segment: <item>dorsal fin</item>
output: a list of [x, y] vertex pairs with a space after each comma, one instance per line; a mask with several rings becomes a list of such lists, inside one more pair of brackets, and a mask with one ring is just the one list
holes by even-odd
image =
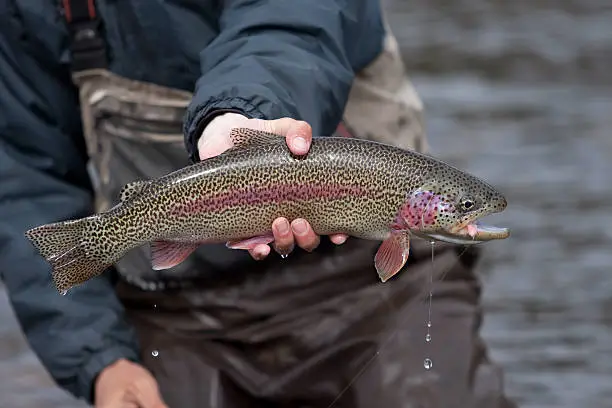
[[141, 181], [136, 181], [126, 184], [122, 189], [120, 193], [120, 201], [123, 202], [127, 201], [134, 197], [145, 189], [149, 185], [149, 181], [143, 180], [139, 180]]
[[234, 148], [241, 148], [255, 145], [259, 145], [278, 142], [284, 138], [283, 136], [268, 132], [245, 128], [233, 128], [230, 133], [230, 139], [234, 145]]

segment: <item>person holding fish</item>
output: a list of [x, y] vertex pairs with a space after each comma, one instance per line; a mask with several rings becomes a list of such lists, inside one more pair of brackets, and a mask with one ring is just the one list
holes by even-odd
[[[515, 407], [504, 394], [500, 371], [489, 359], [478, 333], [480, 285], [474, 271], [480, 251], [454, 246], [507, 237], [507, 230], [481, 226], [477, 218], [506, 208], [505, 198], [485, 182], [420, 153], [428, 151], [422, 119], [422, 105], [405, 74], [396, 43], [383, 18], [378, 0], [330, 1], [233, 0], [222, 2], [63, 0], [61, 5], [37, 0], [24, 0], [1, 7], [5, 23], [0, 31], [0, 249], [0, 269], [12, 306], [32, 348], [59, 386], [96, 407], [184, 408], [299, 407]], [[425, 341], [426, 299], [429, 278], [436, 280], [430, 320], [432, 341]], [[431, 239], [437, 240], [435, 263], [431, 264]], [[423, 359], [437, 362], [424, 368]]]

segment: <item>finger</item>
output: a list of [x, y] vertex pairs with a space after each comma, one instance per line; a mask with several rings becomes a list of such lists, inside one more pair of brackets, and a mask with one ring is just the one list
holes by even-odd
[[111, 400], [113, 401], [108, 401], [102, 404], [96, 403], [95, 408], [115, 408], [119, 406], [119, 407], [124, 408], [139, 408], [139, 404], [133, 401], [127, 401]]
[[124, 408], [141, 408], [139, 403], [138, 403], [134, 401], [129, 401], [127, 402], [123, 402], [119, 403], [115, 402], [110, 404], [110, 405], [105, 406], [104, 408], [115, 408], [119, 407]]
[[330, 237], [331, 242], [337, 245], [340, 245], [346, 242], [348, 238], [348, 235], [344, 234], [331, 234]]
[[294, 119], [287, 117], [271, 120], [252, 119], [254, 127], [258, 130], [264, 131], [270, 133], [276, 134], [280, 136], [285, 137], [290, 130], [298, 121]]
[[320, 238], [314, 231], [310, 225], [306, 220], [298, 218], [291, 223], [292, 229], [294, 233], [296, 242], [298, 246], [307, 251], [311, 252], [318, 246], [320, 242]]
[[151, 377], [149, 378], [141, 378], [130, 384], [127, 394], [128, 397], [126, 402], [136, 402], [139, 408], [167, 408], [161, 397], [156, 381]]
[[310, 147], [312, 139], [312, 127], [306, 122], [288, 118], [281, 118], [275, 120], [263, 121], [257, 122], [257, 127], [261, 127], [261, 130], [271, 133], [281, 135], [286, 137], [287, 144], [291, 152], [297, 155], [303, 155], [307, 153]]
[[293, 250], [295, 245], [293, 232], [290, 225], [288, 220], [284, 217], [280, 217], [273, 222], [272, 227], [274, 238], [274, 247], [277, 253], [281, 255], [287, 255]]
[[289, 129], [286, 134], [287, 145], [292, 153], [299, 156], [304, 155], [309, 151], [312, 140], [312, 128], [307, 122], [301, 121], [296, 121]]
[[151, 394], [152, 391], [136, 391], [131, 394], [131, 401], [126, 402], [128, 405], [123, 404], [122, 407], [128, 408], [168, 408], [166, 404], [162, 401], [161, 397], [157, 391], [156, 394]]
[[252, 249], [248, 250], [249, 254], [256, 260], [262, 260], [266, 258], [269, 254], [270, 253], [270, 249], [269, 245], [261, 244], [256, 246]]

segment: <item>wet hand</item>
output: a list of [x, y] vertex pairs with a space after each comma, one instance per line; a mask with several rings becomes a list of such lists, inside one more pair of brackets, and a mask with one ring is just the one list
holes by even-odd
[[[226, 113], [215, 118], [208, 124], [198, 142], [199, 155], [202, 160], [219, 155], [233, 146], [230, 136], [232, 128], [244, 127], [277, 134], [284, 137], [291, 152], [296, 155], [303, 155], [307, 153], [310, 147], [312, 139], [312, 129], [308, 123], [288, 118], [283, 118], [275, 120], [249, 119], [242, 115], [234, 113]], [[281, 254], [287, 254], [292, 251], [296, 244], [304, 250], [312, 251], [320, 244], [320, 238], [313, 230], [309, 223], [303, 219], [297, 219], [290, 222], [284, 218], [278, 218], [273, 222], [272, 229], [274, 236], [274, 249]], [[271, 250], [269, 245], [259, 244], [248, 251], [253, 258], [260, 260], [268, 256]], [[334, 243], [339, 245], [345, 242], [349, 236], [343, 234], [332, 234], [329, 239]]]
[[148, 370], [138, 364], [122, 359], [105, 368], [98, 376], [95, 383], [95, 408], [168, 408], [161, 397], [156, 380]]

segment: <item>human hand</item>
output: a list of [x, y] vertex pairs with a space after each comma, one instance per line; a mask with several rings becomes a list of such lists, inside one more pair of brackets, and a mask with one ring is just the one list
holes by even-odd
[[137, 364], [127, 360], [121, 359], [102, 370], [95, 381], [95, 408], [168, 408], [161, 397], [156, 380], [148, 370]]
[[[250, 119], [242, 115], [234, 113], [226, 113], [216, 117], [207, 125], [198, 141], [198, 148], [200, 159], [203, 160], [220, 154], [233, 146], [230, 136], [231, 130], [235, 128], [249, 128], [276, 134], [285, 138], [290, 151], [296, 155], [303, 155], [307, 153], [310, 147], [312, 139], [312, 129], [308, 123], [288, 118], [273, 120]], [[280, 217], [273, 222], [272, 227], [275, 249], [278, 253], [286, 254], [292, 250], [295, 244], [307, 251], [312, 251], [320, 244], [320, 238], [305, 219], [297, 218], [290, 223], [286, 218]], [[248, 250], [254, 259], [261, 260], [268, 256], [270, 252], [270, 246], [265, 244], [258, 244]], [[334, 243], [339, 245], [345, 242], [349, 236], [343, 234], [332, 234], [329, 239]]]

